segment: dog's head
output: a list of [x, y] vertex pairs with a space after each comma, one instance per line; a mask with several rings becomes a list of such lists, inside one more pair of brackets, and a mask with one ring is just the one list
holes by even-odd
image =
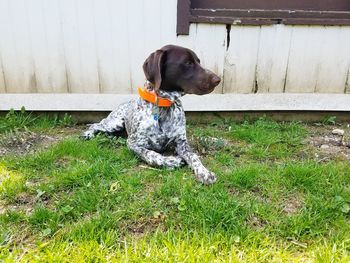
[[156, 91], [160, 90], [169, 91], [180, 91], [189, 94], [195, 94], [200, 95], [207, 94], [213, 91], [214, 89], [221, 81], [220, 77], [209, 70], [204, 68], [200, 65], [200, 61], [196, 54], [192, 50], [178, 46], [172, 45], [167, 45], [151, 54], [146, 60], [143, 65], [143, 69], [147, 80], [153, 84]]

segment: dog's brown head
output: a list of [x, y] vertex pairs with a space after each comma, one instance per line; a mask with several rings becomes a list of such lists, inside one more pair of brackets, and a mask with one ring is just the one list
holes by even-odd
[[156, 51], [149, 56], [143, 64], [143, 69], [146, 77], [154, 86], [156, 91], [160, 90], [169, 91], [181, 91], [190, 94], [195, 94], [200, 95], [207, 94], [213, 91], [214, 89], [221, 81], [220, 77], [209, 70], [204, 68], [200, 65], [200, 61], [196, 54], [192, 50], [178, 46], [172, 45], [167, 45]]

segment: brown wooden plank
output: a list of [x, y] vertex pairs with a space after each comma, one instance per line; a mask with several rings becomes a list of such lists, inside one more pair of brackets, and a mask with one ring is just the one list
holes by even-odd
[[336, 12], [324, 11], [320, 12], [312, 11], [298, 11], [292, 12], [288, 11], [254, 10], [216, 10], [196, 9], [191, 11], [190, 22], [203, 23], [218, 23], [231, 24], [254, 25], [279, 24], [291, 24], [295, 25], [299, 24], [304, 25], [350, 25], [350, 12]]
[[294, 19], [285, 19], [283, 20], [283, 24], [290, 25], [350, 25], [350, 19], [334, 19], [330, 18], [324, 19], [315, 19], [317, 18], [311, 19], [296, 18]]
[[340, 12], [326, 11], [293, 11], [271, 10], [247, 10], [227, 9], [221, 10], [223, 9], [191, 9], [191, 16], [221, 17], [233, 17], [256, 18], [277, 18], [275, 19], [284, 18], [318, 18], [323, 19], [321, 18], [329, 19], [327, 18], [340, 19], [350, 19], [350, 12], [346, 12], [344, 11]]
[[295, 25], [299, 24], [322, 25], [350, 25], [350, 0], [298, 0], [294, 1], [286, 0], [263, 0], [265, 1], [256, 0], [191, 0], [191, 5], [190, 14], [191, 12], [190, 22], [215, 23], [229, 23], [249, 25], [284, 24], [291, 24]]
[[257, 0], [191, 0], [191, 8], [194, 9], [200, 8], [205, 9], [256, 9], [279, 10], [317, 10], [340, 11], [350, 11], [350, 0], [296, 0], [292, 1], [288, 0], [263, 0], [265, 1]]
[[190, 18], [190, 22], [197, 23], [210, 23], [227, 24], [248, 25], [266, 25], [279, 24], [279, 21], [275, 21], [271, 19], [266, 19], [260, 18], [262, 19], [254, 18], [234, 17], [218, 17], [198, 16], [191, 16]]
[[190, 20], [189, 22], [190, 10], [190, 0], [178, 0], [177, 7], [177, 35], [188, 35], [189, 33], [189, 28]]
[[271, 25], [275, 24], [298, 25], [350, 25], [350, 19], [334, 19], [330, 18], [326, 19], [319, 19], [313, 18], [315, 19], [299, 18], [289, 19], [259, 18], [255, 18], [233, 17], [220, 17], [190, 16], [190, 22], [197, 23], [214, 23], [225, 24], [248, 25]]

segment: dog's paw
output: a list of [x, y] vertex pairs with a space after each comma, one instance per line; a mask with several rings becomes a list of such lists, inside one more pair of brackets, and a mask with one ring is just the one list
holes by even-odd
[[81, 139], [85, 140], [89, 140], [93, 138], [95, 136], [93, 131], [88, 130], [88, 131], [83, 132], [80, 136]]
[[203, 171], [199, 171], [196, 175], [197, 180], [202, 183], [206, 185], [212, 184], [216, 182], [217, 179], [215, 174], [214, 173], [207, 170], [201, 170]]

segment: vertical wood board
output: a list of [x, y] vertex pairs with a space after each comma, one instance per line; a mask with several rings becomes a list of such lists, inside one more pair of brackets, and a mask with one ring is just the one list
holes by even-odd
[[350, 27], [345, 27], [336, 26], [332, 27], [326, 27], [323, 37], [322, 45], [322, 49], [319, 55], [320, 57], [320, 64], [318, 74], [316, 77], [317, 79], [317, 83], [315, 91], [317, 93], [343, 93], [345, 89], [346, 81], [347, 77], [348, 69], [350, 65]]
[[5, 76], [7, 92], [11, 93], [32, 92], [36, 92], [37, 85], [34, 67], [34, 63], [31, 52], [31, 45], [29, 37], [29, 31], [28, 14], [26, 8], [25, 1], [21, 0], [14, 0], [12, 1], [1, 1], [0, 12], [1, 51], [3, 72]]
[[276, 25], [271, 26], [265, 26], [261, 28], [259, 52], [257, 62], [257, 72], [256, 76], [257, 90], [258, 93], [264, 93], [269, 92], [276, 93], [283, 92], [288, 62], [290, 45], [292, 34], [292, 26]]
[[303, 92], [315, 92], [318, 80], [317, 78], [320, 68], [322, 47], [325, 34], [327, 33], [324, 26], [301, 26], [297, 28], [293, 26], [293, 28], [288, 67], [286, 78], [285, 92], [296, 92], [294, 93]]
[[46, 66], [48, 69], [48, 84], [51, 92], [56, 93], [64, 93], [68, 92], [68, 82], [67, 77], [64, 51], [63, 34], [61, 24], [60, 12], [59, 3], [62, 0], [52, 0], [50, 1], [42, 0], [45, 31], [46, 38], [47, 52], [46, 51], [47, 57]]
[[259, 55], [259, 46], [261, 27], [259, 26], [232, 26], [230, 33], [230, 44], [226, 52], [224, 66], [224, 93], [250, 93], [254, 92], [256, 76], [258, 53]]

